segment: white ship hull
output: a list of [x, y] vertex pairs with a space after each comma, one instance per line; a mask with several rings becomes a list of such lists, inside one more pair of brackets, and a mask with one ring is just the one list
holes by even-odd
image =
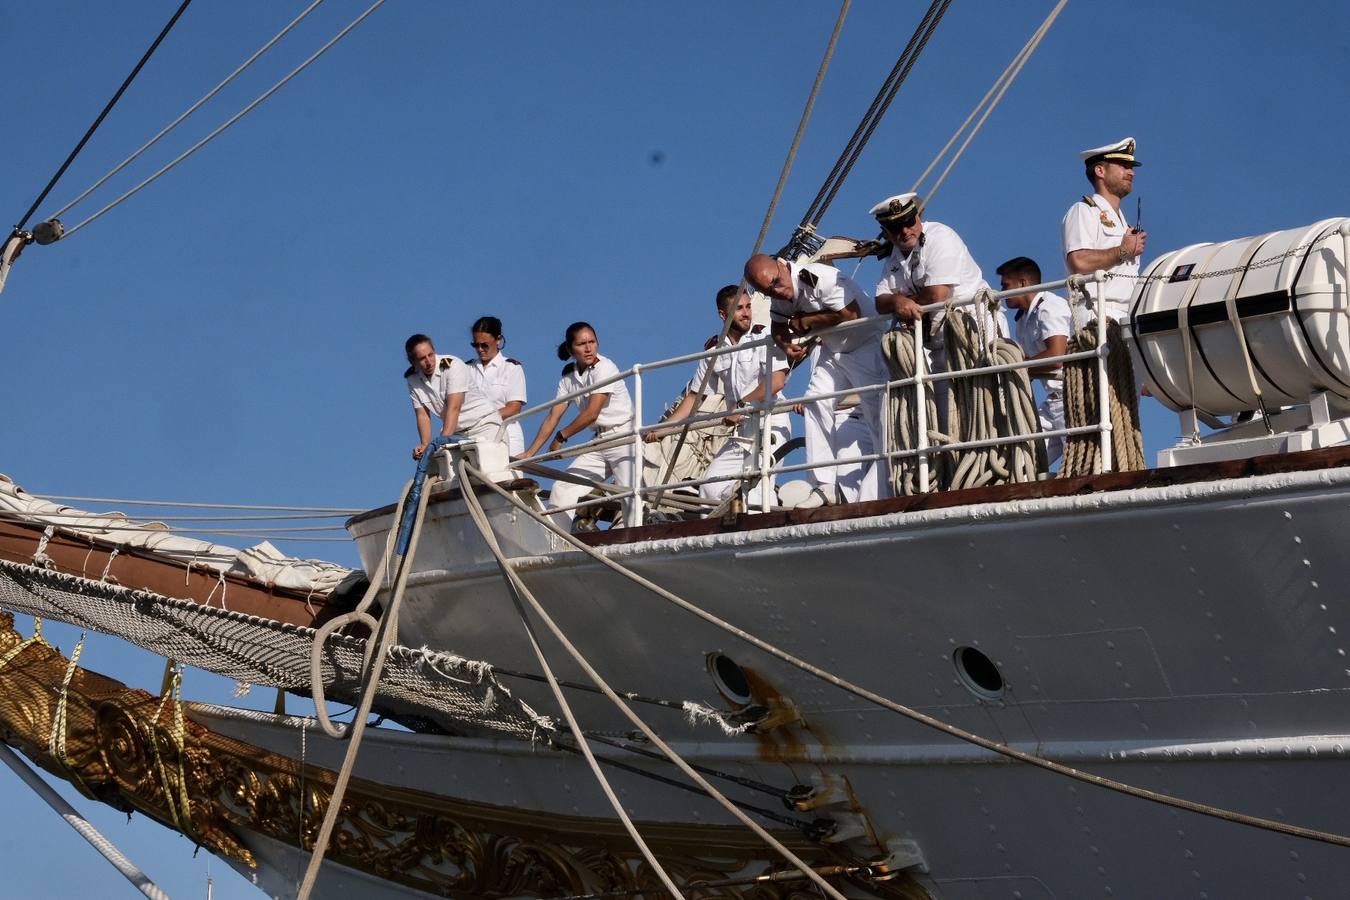
[[[1341, 833], [1350, 832], [1350, 794], [1340, 780], [1346, 761], [1349, 611], [1339, 595], [1350, 571], [1341, 536], [1350, 520], [1350, 469], [1330, 468], [1087, 494], [1006, 501], [609, 546], [606, 554], [708, 611], [840, 676], [990, 739], [1122, 781], [1253, 815]], [[681, 722], [676, 712], [639, 704], [637, 708], [693, 762], [775, 786], [848, 784], [843, 802], [799, 816], [831, 819], [842, 847], [876, 855], [911, 839], [922, 856], [930, 893], [944, 898], [1122, 896], [1327, 896], [1341, 890], [1350, 872], [1350, 851], [1175, 811], [1013, 763], [870, 705], [743, 644], [571, 551], [536, 554], [519, 563], [523, 576], [586, 655], [620, 691], [723, 706], [705, 663], [708, 652], [723, 651], [749, 672], [756, 703], [789, 703], [801, 721], [739, 736]], [[461, 500], [433, 504], [405, 603], [401, 638], [491, 661], [499, 670], [538, 671], [498, 572], [465, 529]], [[452, 738], [422, 738], [446, 748], [439, 770], [485, 774], [453, 785], [489, 802], [606, 815], [599, 793], [575, 758]], [[722, 821], [712, 802], [644, 778], [620, 778], [636, 818], [651, 821]], [[975, 647], [996, 664], [1004, 684], [996, 696], [979, 696], [953, 656], [960, 647]], [[585, 728], [610, 733], [632, 728], [598, 697], [572, 692]], [[353, 524], [367, 569], [372, 568], [390, 518], [375, 515]], [[514, 532], [515, 553], [549, 546], [535, 524], [501, 511], [496, 524]], [[535, 708], [553, 709], [540, 685], [506, 679]], [[564, 678], [583, 678], [549, 641], [550, 659]], [[608, 749], [623, 760], [669, 775], [673, 768]], [[772, 797], [734, 789], [736, 798], [784, 810]]]

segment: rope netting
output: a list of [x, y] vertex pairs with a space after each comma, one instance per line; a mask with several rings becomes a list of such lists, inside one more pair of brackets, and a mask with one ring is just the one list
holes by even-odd
[[[38, 617], [57, 620], [122, 639], [157, 654], [243, 682], [310, 694], [309, 658], [316, 630], [66, 574], [36, 566], [0, 560], [0, 607]], [[430, 718], [446, 729], [532, 740], [556, 728], [551, 720], [534, 712], [497, 680], [490, 665], [447, 653], [399, 646], [390, 648], [378, 692], [382, 709]], [[321, 672], [327, 695], [348, 702], [360, 693], [366, 639], [334, 633], [325, 641]]]

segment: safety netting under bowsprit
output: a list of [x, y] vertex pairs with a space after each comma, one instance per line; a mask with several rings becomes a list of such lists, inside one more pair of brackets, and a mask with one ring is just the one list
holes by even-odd
[[[115, 636], [160, 655], [246, 683], [310, 694], [310, 656], [315, 630], [15, 562], [0, 560], [0, 607]], [[534, 712], [497, 681], [490, 665], [447, 653], [397, 646], [390, 649], [375, 702], [376, 710], [425, 717], [450, 730], [482, 731], [533, 740], [554, 728], [552, 721]], [[360, 688], [366, 639], [334, 634], [326, 640], [322, 656], [322, 675], [326, 697], [354, 703]]]

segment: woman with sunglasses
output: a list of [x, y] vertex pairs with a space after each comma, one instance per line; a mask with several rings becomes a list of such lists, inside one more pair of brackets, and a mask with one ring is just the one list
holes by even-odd
[[[484, 315], [471, 325], [471, 343], [477, 358], [469, 361], [469, 370], [479, 388], [496, 408], [503, 420], [521, 411], [527, 400], [525, 377], [522, 364], [516, 360], [504, 356], [501, 351], [505, 343], [500, 319]], [[523, 430], [518, 422], [511, 422], [506, 425], [507, 442], [512, 456], [520, 455], [524, 448]]]
[[[597, 439], [612, 434], [616, 437], [630, 432], [633, 422], [633, 408], [625, 383], [620, 380], [599, 386], [593, 392], [556, 403], [549, 412], [524, 457], [532, 457], [547, 445], [548, 452], [558, 451], [570, 440], [591, 429]], [[564, 341], [558, 347], [558, 358], [571, 361], [564, 366], [555, 397], [561, 398], [617, 376], [620, 372], [614, 362], [599, 354], [598, 338], [592, 326], [585, 322], [576, 322], [568, 327]], [[615, 444], [588, 451], [574, 458], [566, 469], [570, 473], [598, 481], [610, 479], [620, 487], [631, 487], [634, 469], [631, 440], [621, 440]], [[549, 502], [556, 507], [568, 507], [577, 503], [590, 489], [587, 485], [556, 481]], [[569, 423], [558, 427], [570, 402], [579, 412]], [[575, 517], [575, 510], [565, 510], [556, 514], [570, 524]], [[629, 518], [630, 501], [624, 500], [625, 521]]]

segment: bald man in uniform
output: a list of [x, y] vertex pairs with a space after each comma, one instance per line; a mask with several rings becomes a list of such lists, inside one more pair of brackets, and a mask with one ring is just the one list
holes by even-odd
[[[795, 364], [811, 352], [808, 346], [796, 340], [815, 335], [819, 342], [819, 354], [813, 366], [807, 394], [825, 394], [884, 383], [890, 379], [881, 355], [878, 329], [869, 324], [838, 333], [818, 334], [824, 329], [865, 316], [862, 304], [871, 298], [859, 285], [830, 265], [818, 263], [799, 264], [761, 254], [751, 257], [744, 266], [747, 282], [770, 299], [771, 335], [789, 361]], [[817, 502], [836, 503], [841, 499], [836, 483], [835, 410], [838, 398], [827, 397], [805, 403], [806, 461], [816, 467], [809, 471], [816, 488]], [[880, 445], [880, 392], [861, 392], [860, 405], [876, 446]], [[877, 499], [875, 488], [860, 499]], [[868, 482], [874, 485], [887, 483], [884, 477]]]

